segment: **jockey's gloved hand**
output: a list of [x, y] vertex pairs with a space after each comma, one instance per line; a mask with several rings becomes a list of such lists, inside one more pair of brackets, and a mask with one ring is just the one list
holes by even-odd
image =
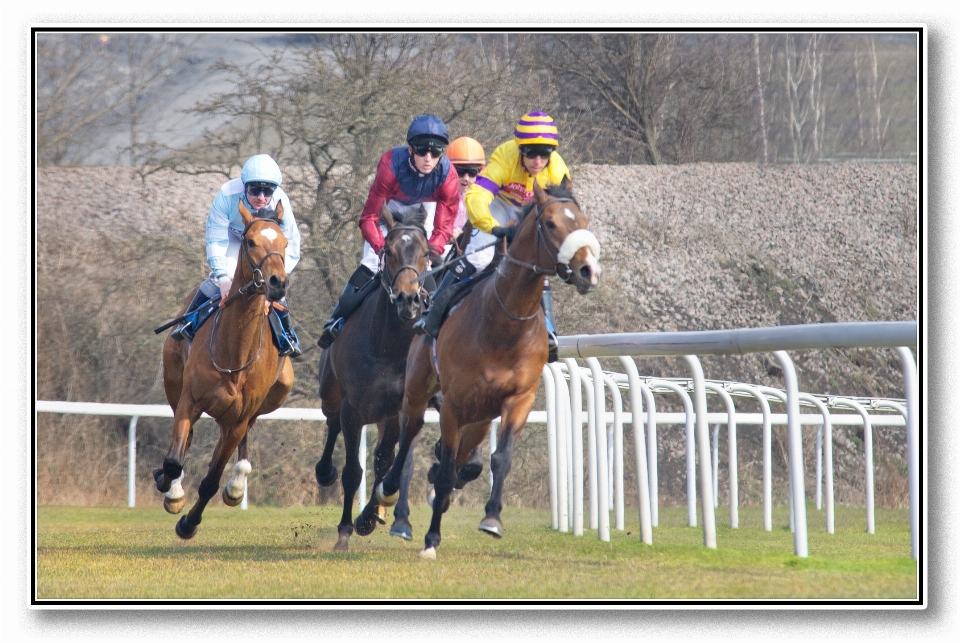
[[432, 267], [436, 267], [442, 264], [444, 260], [442, 256], [436, 253], [431, 250], [428, 258]]
[[491, 231], [491, 233], [501, 239], [505, 238], [510, 243], [514, 237], [516, 233], [516, 226], [505, 227], [503, 226], [495, 226]]
[[220, 303], [220, 307], [223, 307], [229, 295], [230, 289], [232, 285], [232, 279], [222, 279], [218, 285], [220, 290], [221, 298]]

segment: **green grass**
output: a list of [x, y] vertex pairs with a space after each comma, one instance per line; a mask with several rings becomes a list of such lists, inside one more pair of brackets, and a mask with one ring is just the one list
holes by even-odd
[[906, 510], [877, 510], [875, 535], [865, 534], [864, 509], [837, 507], [835, 535], [826, 535], [821, 512], [809, 508], [809, 558], [793, 556], [793, 537], [787, 525], [786, 508], [775, 508], [773, 532], [762, 531], [760, 508], [741, 508], [739, 529], [730, 529], [728, 515], [722, 508], [717, 511], [717, 550], [703, 548], [702, 529], [687, 527], [685, 508], [662, 508], [652, 547], [640, 543], [636, 513], [628, 511], [626, 531], [612, 530], [611, 543], [600, 542], [592, 531], [579, 538], [550, 529], [549, 511], [511, 508], [504, 509], [505, 538], [498, 541], [476, 530], [483, 510], [453, 506], [444, 517], [443, 538], [436, 561], [418, 559], [429, 517], [428, 507], [412, 507], [413, 542], [389, 536], [384, 525], [367, 538], [352, 536], [350, 553], [332, 553], [340, 511], [337, 507], [251, 507], [246, 511], [215, 505], [207, 510], [195, 539], [183, 542], [173, 533], [176, 519], [159, 508], [40, 506], [37, 511], [36, 594], [39, 601], [61, 599], [480, 599], [917, 599], [917, 566], [910, 556], [910, 537]]

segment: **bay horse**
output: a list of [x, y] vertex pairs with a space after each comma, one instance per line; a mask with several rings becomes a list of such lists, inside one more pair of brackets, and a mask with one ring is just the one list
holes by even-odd
[[496, 450], [491, 457], [492, 488], [479, 529], [498, 538], [503, 534], [501, 519], [503, 482], [511, 467], [513, 445], [531, 411], [543, 368], [548, 358], [547, 334], [541, 300], [545, 275], [558, 275], [583, 295], [595, 289], [600, 278], [599, 242], [587, 228], [588, 221], [572, 194], [572, 183], [566, 178], [561, 185], [544, 189], [534, 182], [534, 198], [521, 212], [513, 242], [492, 276], [476, 286], [451, 312], [433, 343], [419, 335], [410, 345], [400, 417], [401, 429], [399, 448], [394, 464], [375, 490], [373, 502], [389, 506], [398, 501], [402, 464], [423, 424], [427, 401], [439, 390], [444, 394], [440, 413], [441, 443], [440, 466], [434, 479], [435, 491], [431, 522], [420, 557], [435, 558], [440, 539], [441, 515], [446, 511], [461, 468], [488, 433], [493, 419], [500, 415], [501, 425]]
[[[163, 346], [163, 378], [165, 393], [174, 413], [172, 442], [161, 467], [153, 471], [158, 491], [165, 493], [164, 506], [169, 513], [179, 513], [186, 502], [181, 483], [185, 455], [192, 439], [194, 425], [204, 411], [215, 420], [221, 431], [206, 474], [199, 485], [197, 501], [175, 526], [179, 538], [188, 539], [195, 535], [205, 507], [217, 491], [225, 466], [235, 450], [239, 453], [235, 473], [223, 490], [222, 499], [229, 506], [237, 506], [243, 498], [243, 479], [250, 471], [246, 445], [246, 435], [260, 415], [271, 412], [282, 405], [293, 385], [294, 373], [289, 357], [281, 357], [271, 338], [267, 316], [270, 305], [284, 298], [288, 282], [284, 263], [286, 240], [278, 224], [283, 216], [283, 205], [278, 203], [276, 210], [252, 214], [240, 201], [239, 210], [245, 227], [231, 291], [211, 321], [198, 329], [192, 342], [167, 337]], [[186, 298], [181, 315], [193, 299], [194, 289]]]
[[[379, 516], [377, 504], [368, 505], [353, 524], [352, 507], [362, 476], [358, 452], [360, 435], [363, 425], [377, 423], [378, 439], [374, 460], [375, 485], [379, 483], [394, 461], [394, 449], [399, 438], [399, 412], [403, 391], [407, 352], [414, 335], [413, 324], [420, 316], [422, 309], [422, 295], [419, 277], [426, 270], [430, 251], [424, 226], [426, 211], [424, 207], [408, 210], [405, 215], [393, 214], [385, 204], [381, 207], [380, 218], [387, 230], [381, 255], [380, 286], [375, 294], [368, 296], [354, 313], [347, 318], [339, 335], [330, 347], [324, 350], [319, 361], [319, 391], [322, 411], [327, 418], [327, 437], [323, 453], [315, 468], [317, 482], [324, 487], [336, 481], [337, 472], [332, 463], [332, 453], [338, 434], [342, 433], [346, 453], [341, 479], [343, 494], [343, 511], [333, 551], [348, 551], [350, 537], [355, 530], [363, 536], [372, 532]], [[413, 472], [411, 460], [407, 477]]]

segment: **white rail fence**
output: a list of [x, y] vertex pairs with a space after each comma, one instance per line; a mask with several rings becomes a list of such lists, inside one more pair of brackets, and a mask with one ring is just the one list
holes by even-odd
[[[705, 547], [717, 547], [714, 508], [718, 506], [719, 424], [727, 425], [731, 528], [738, 528], [737, 425], [760, 425], [763, 432], [763, 529], [772, 530], [771, 426], [787, 425], [788, 439], [790, 523], [796, 556], [807, 557], [807, 525], [800, 427], [816, 426], [816, 505], [819, 510], [825, 495], [827, 533], [833, 533], [832, 426], [863, 425], [866, 489], [867, 533], [874, 533], [872, 427], [906, 426], [912, 556], [917, 559], [919, 526], [919, 397], [917, 371], [909, 346], [917, 346], [916, 322], [865, 322], [734, 330], [620, 334], [559, 337], [562, 363], [548, 364], [542, 374], [547, 410], [531, 412], [527, 422], [547, 426], [552, 528], [584, 534], [584, 464], [587, 468], [588, 523], [601, 540], [610, 541], [610, 511], [614, 512], [614, 528], [624, 530], [624, 477], [623, 424], [632, 425], [641, 541], [652, 544], [652, 528], [658, 525], [657, 426], [664, 424], [685, 424], [688, 525], [697, 526], [696, 459], [700, 464], [700, 495]], [[896, 348], [901, 360], [905, 379], [904, 400], [878, 400], [815, 396], [799, 392], [795, 371], [786, 350], [858, 347]], [[697, 355], [773, 352], [784, 373], [786, 390], [728, 382], [706, 381]], [[128, 506], [135, 506], [136, 426], [139, 417], [174, 417], [169, 406], [36, 401], [37, 412], [130, 416], [128, 447]], [[640, 378], [634, 356], [684, 356], [693, 377], [685, 379]], [[259, 419], [325, 421], [319, 409], [282, 408]], [[655, 395], [678, 394], [684, 406], [684, 413], [656, 412]], [[748, 397], [759, 402], [761, 413], [737, 413], [735, 399]], [[617, 357], [625, 373], [602, 372], [598, 357]], [[706, 393], [717, 395], [724, 401], [725, 413], [707, 413]], [[361, 464], [367, 461], [366, 429], [361, 434]], [[366, 479], [359, 488], [358, 505], [366, 504]], [[628, 391], [631, 412], [624, 412], [621, 389]], [[490, 434], [490, 451], [495, 451], [498, 420]], [[424, 421], [438, 423], [438, 414], [429, 409]], [[784, 405], [785, 413], [771, 413], [771, 402]], [[712, 453], [707, 425], [714, 424]], [[605, 410], [608, 391], [614, 404], [611, 411]], [[818, 412], [800, 414], [801, 404]], [[851, 409], [856, 413], [832, 413], [838, 408]], [[584, 426], [588, 453], [583, 457]], [[576, 362], [577, 357], [586, 360], [586, 369]]]

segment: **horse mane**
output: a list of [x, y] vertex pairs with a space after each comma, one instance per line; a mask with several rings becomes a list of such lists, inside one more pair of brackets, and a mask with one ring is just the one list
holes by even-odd
[[392, 213], [395, 220], [398, 224], [409, 226], [414, 226], [421, 229], [426, 237], [425, 223], [427, 215], [426, 209], [422, 205], [418, 208], [409, 210], [402, 214]]
[[264, 219], [270, 221], [279, 225], [281, 224], [280, 220], [277, 218], [275, 209], [267, 207], [264, 207], [254, 212], [253, 215], [255, 219]]

